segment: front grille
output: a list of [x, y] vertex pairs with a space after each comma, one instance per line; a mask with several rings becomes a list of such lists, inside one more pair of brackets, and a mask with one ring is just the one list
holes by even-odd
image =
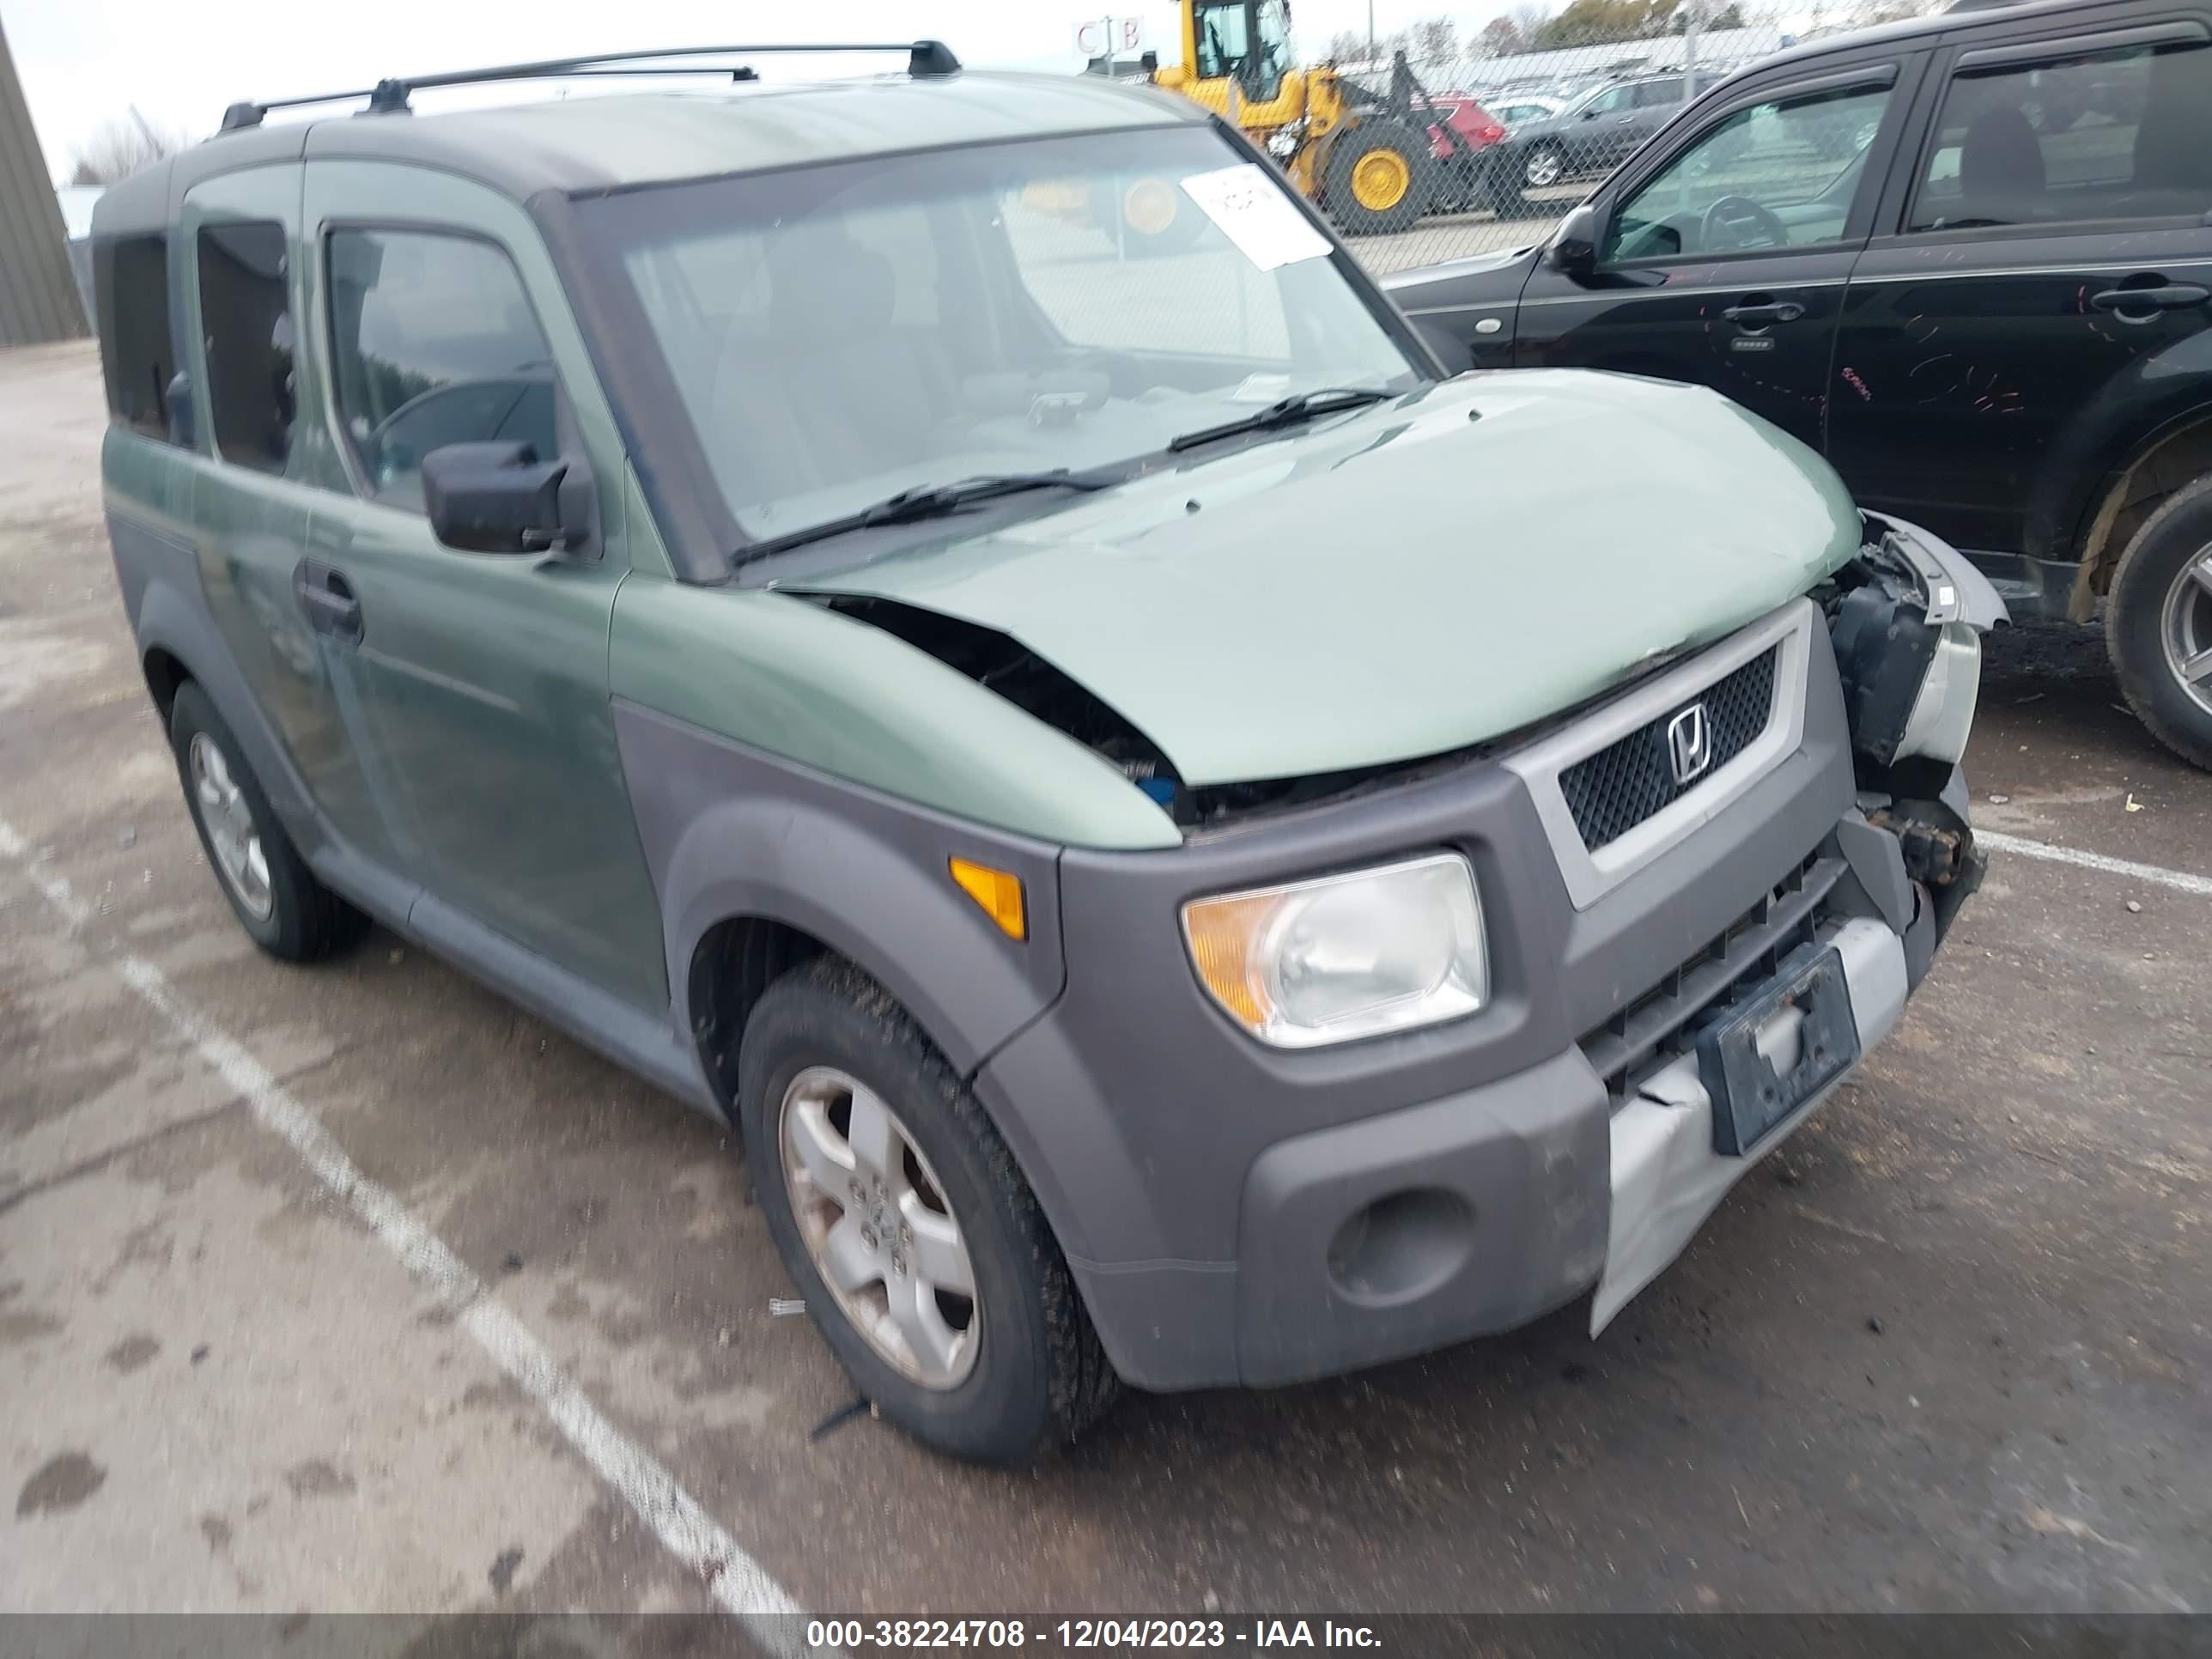
[[1818, 908], [1846, 871], [1846, 862], [1831, 842], [1808, 857], [1718, 936], [1596, 1029], [1583, 1035], [1578, 1043], [1592, 1066], [1605, 1079], [1617, 1106], [1642, 1079], [1681, 1049], [1680, 1036], [1708, 1011], [1723, 1007], [1736, 994], [1776, 973], [1782, 957], [1814, 938]]
[[[1586, 848], [1595, 853], [1665, 808], [1745, 750], [1765, 729], [1773, 712], [1778, 646], [1727, 674], [1707, 689], [1605, 748], [1561, 771], [1560, 788]], [[1711, 761], [1687, 786], [1675, 782], [1668, 734], [1670, 723], [1693, 703], [1705, 703], [1711, 750]]]

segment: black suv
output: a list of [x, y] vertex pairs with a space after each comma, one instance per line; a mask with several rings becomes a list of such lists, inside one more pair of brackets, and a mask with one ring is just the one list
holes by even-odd
[[2212, 769], [2212, 9], [2161, 0], [2042, 0], [1950, 13], [1835, 38], [1766, 60], [1715, 88], [1567, 216], [1547, 245], [1397, 275], [1385, 283], [1407, 311], [1468, 349], [1478, 367], [1580, 365], [1707, 383], [1825, 453], [1863, 504], [1922, 523], [1973, 556], [2021, 616], [2092, 619], [2101, 599], [2114, 666], [2128, 699], [2154, 735], [2195, 763]]

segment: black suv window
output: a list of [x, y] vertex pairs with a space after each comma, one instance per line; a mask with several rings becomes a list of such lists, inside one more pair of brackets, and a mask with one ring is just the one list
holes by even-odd
[[209, 403], [216, 450], [224, 460], [266, 472], [283, 473], [289, 464], [295, 422], [295, 338], [289, 292], [286, 231], [274, 222], [248, 222], [204, 228], [198, 236], [200, 322], [205, 344]]
[[103, 238], [94, 247], [95, 305], [108, 406], [113, 421], [148, 437], [188, 443], [189, 434], [168, 430], [168, 390], [178, 369], [168, 307], [167, 240], [158, 234]]
[[2144, 44], [2054, 56], [2043, 61], [1964, 69], [1952, 80], [1908, 223], [1914, 231], [2106, 220], [2198, 216], [2212, 207], [2212, 46], [2191, 43], [2166, 46]]
[[502, 440], [526, 441], [544, 459], [556, 452], [554, 377], [550, 350], [514, 266], [502, 250], [476, 238], [434, 233], [361, 229], [333, 231], [327, 246], [337, 405], [347, 440], [374, 494], [394, 505], [421, 507], [421, 459], [431, 451], [457, 442]]
[[1721, 254], [1761, 248], [1810, 246], [1841, 239], [1871, 145], [1890, 96], [1889, 88], [1875, 87], [1783, 96], [1732, 112], [1677, 155], [1625, 201], [1608, 229], [1602, 256], [1608, 260]]
[[1637, 108], [1673, 107], [1683, 102], [1684, 97], [1683, 82], [1679, 79], [1666, 79], [1638, 83], [1634, 88], [1634, 102]]

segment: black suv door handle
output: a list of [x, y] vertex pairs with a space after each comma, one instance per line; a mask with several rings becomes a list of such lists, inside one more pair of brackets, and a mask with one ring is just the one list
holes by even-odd
[[1805, 307], [1796, 302], [1785, 301], [1761, 301], [1738, 304], [1723, 309], [1721, 315], [1744, 326], [1755, 327], [1797, 320], [1804, 314]]
[[2212, 298], [2212, 290], [2195, 284], [2166, 284], [2136, 288], [2122, 287], [2099, 292], [2089, 298], [2092, 307], [2103, 312], [2122, 312], [2141, 309], [2172, 310], [2199, 307]]
[[313, 561], [302, 561], [295, 572], [295, 596], [312, 629], [343, 641], [357, 644], [364, 635], [362, 607], [342, 572]]

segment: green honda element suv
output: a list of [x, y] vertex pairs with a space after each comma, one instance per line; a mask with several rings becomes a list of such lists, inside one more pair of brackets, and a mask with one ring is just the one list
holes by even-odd
[[[374, 917], [738, 1130], [775, 1241], [826, 1341], [884, 1416], [954, 1455], [1017, 1460], [1081, 1430], [1116, 1391], [1285, 1383], [1431, 1349], [1583, 1301], [1595, 1332], [1672, 1259], [1750, 1164], [1794, 1130], [1895, 1021], [1979, 872], [1960, 772], [1995, 594], [1950, 549], [1908, 524], [1861, 514], [1812, 451], [1705, 389], [1574, 371], [1456, 376], [1240, 135], [1191, 103], [1091, 78], [971, 74], [929, 42], [884, 79], [757, 87], [728, 48], [382, 82], [358, 113], [266, 124], [267, 105], [234, 106], [219, 136], [110, 190], [95, 215], [96, 298], [110, 409], [104, 492], [121, 593], [210, 864], [241, 925], [273, 956], [303, 963], [346, 945]], [[424, 85], [706, 66], [717, 84], [431, 115], [408, 108]]]

